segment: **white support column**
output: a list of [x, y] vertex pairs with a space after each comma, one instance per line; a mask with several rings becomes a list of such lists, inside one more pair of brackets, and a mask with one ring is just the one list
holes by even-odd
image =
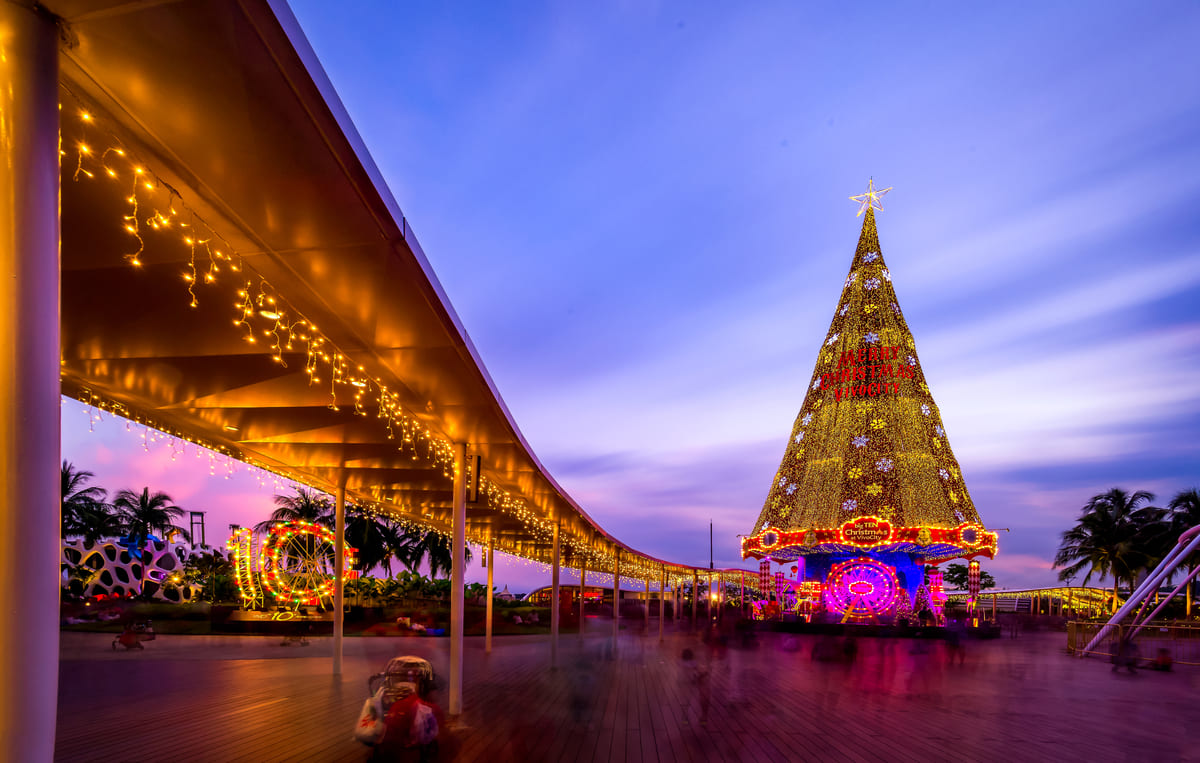
[[0, 760], [40, 763], [53, 760], [54, 752], [59, 664], [60, 539], [60, 295], [58, 37], [55, 21], [31, 2], [0, 2], [0, 165], [0, 377], [0, 590], [5, 591], [0, 610], [5, 620], [0, 639]]
[[673, 585], [673, 589], [675, 605], [674, 608], [674, 618], [676, 622], [676, 629], [678, 629], [678, 624], [682, 616], [682, 600], [681, 583], [677, 577]]
[[493, 630], [494, 568], [495, 564], [494, 553], [494, 540], [489, 539], [486, 555], [487, 571], [487, 585], [485, 631], [485, 653], [492, 652]]
[[693, 567], [692, 610], [691, 614], [692, 618], [691, 629], [694, 631], [697, 625], [699, 602], [699, 583], [698, 570]]
[[451, 581], [451, 616], [449, 690], [448, 714], [455, 716], [462, 714], [463, 669], [465, 546], [466, 494], [465, 468], [466, 444], [457, 442], [454, 446], [454, 465]]
[[585, 600], [586, 578], [586, 561], [580, 560], [580, 575], [579, 598], [578, 606], [579, 608], [579, 626], [578, 637], [582, 640], [585, 633]]
[[740, 571], [740, 607], [741, 617], [743, 618], [747, 617], [747, 612], [746, 607], [747, 603], [745, 577], [745, 571]]
[[615, 548], [614, 553], [613, 594], [613, 648], [616, 649], [619, 632], [620, 608], [620, 550]]
[[659, 641], [662, 642], [664, 637], [666, 594], [666, 575], [665, 564], [661, 569], [659, 599], [660, 608], [659, 627]]
[[335, 497], [335, 530], [333, 612], [333, 653], [332, 668], [334, 676], [341, 676], [343, 667], [344, 606], [345, 518], [346, 486], [347, 474], [343, 469], [339, 477]]
[[704, 593], [704, 630], [708, 630], [708, 626], [712, 625], [713, 617], [713, 570], [708, 570], [708, 588]]
[[723, 622], [724, 605], [725, 597], [725, 583], [723, 577], [719, 575], [717, 583], [717, 593], [718, 597], [717, 602], [717, 622]]
[[560, 614], [560, 523], [556, 522], [553, 529], [553, 557], [551, 603], [551, 668], [558, 668], [558, 657]]
[[645, 631], [649, 633], [651, 594], [651, 580], [648, 576], [645, 581], [645, 602], [644, 623]]

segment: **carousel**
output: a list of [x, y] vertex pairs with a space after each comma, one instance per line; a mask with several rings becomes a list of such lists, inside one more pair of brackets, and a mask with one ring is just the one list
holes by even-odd
[[[757, 609], [759, 617], [793, 616], [835, 622], [890, 622], [905, 618], [939, 622], [945, 598], [938, 565], [956, 559], [968, 560], [971, 579], [978, 580], [978, 557], [994, 558], [998, 534], [985, 528], [971, 498], [919, 360], [915, 341], [906, 323], [880, 249], [874, 214], [886, 190], [876, 190], [871, 182], [866, 193], [855, 197], [865, 215], [853, 261], [782, 458], [753, 531], [742, 539], [742, 557], [760, 559], [760, 586], [773, 593]], [[772, 580], [771, 563], [780, 565]]]

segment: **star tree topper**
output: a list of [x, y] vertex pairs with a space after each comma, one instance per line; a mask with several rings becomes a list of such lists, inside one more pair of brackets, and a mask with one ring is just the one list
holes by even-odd
[[856, 216], [858, 216], [868, 209], [873, 207], [882, 211], [881, 198], [893, 188], [891, 187], [880, 190], [875, 189], [873, 183], [873, 177], [868, 181], [868, 189], [864, 194], [848, 197], [853, 201], [860, 203], [860, 208]]

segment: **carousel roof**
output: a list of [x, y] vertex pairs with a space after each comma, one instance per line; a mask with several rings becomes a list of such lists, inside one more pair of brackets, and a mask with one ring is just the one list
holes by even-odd
[[920, 363], [914, 339], [906, 323], [880, 249], [873, 210], [868, 203], [856, 251], [828, 332], [820, 347], [806, 393], [761, 512], [750, 536], [743, 540], [743, 557], [793, 559], [806, 554], [852, 552], [873, 549], [909, 552], [933, 561], [996, 553], [996, 534], [986, 530], [972, 501]]

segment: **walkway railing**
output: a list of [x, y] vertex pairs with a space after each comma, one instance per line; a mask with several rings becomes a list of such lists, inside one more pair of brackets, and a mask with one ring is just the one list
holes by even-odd
[[[1153, 659], [1161, 648], [1167, 648], [1176, 664], [1200, 665], [1200, 625], [1168, 623], [1151, 623], [1144, 626], [1134, 640], [1143, 659]], [[1104, 622], [1069, 622], [1067, 628], [1067, 652], [1077, 656], [1095, 656], [1108, 657], [1114, 655], [1120, 639], [1134, 630], [1130, 625], [1112, 626], [1104, 638], [1087, 649], [1088, 645], [1105, 626]]]

